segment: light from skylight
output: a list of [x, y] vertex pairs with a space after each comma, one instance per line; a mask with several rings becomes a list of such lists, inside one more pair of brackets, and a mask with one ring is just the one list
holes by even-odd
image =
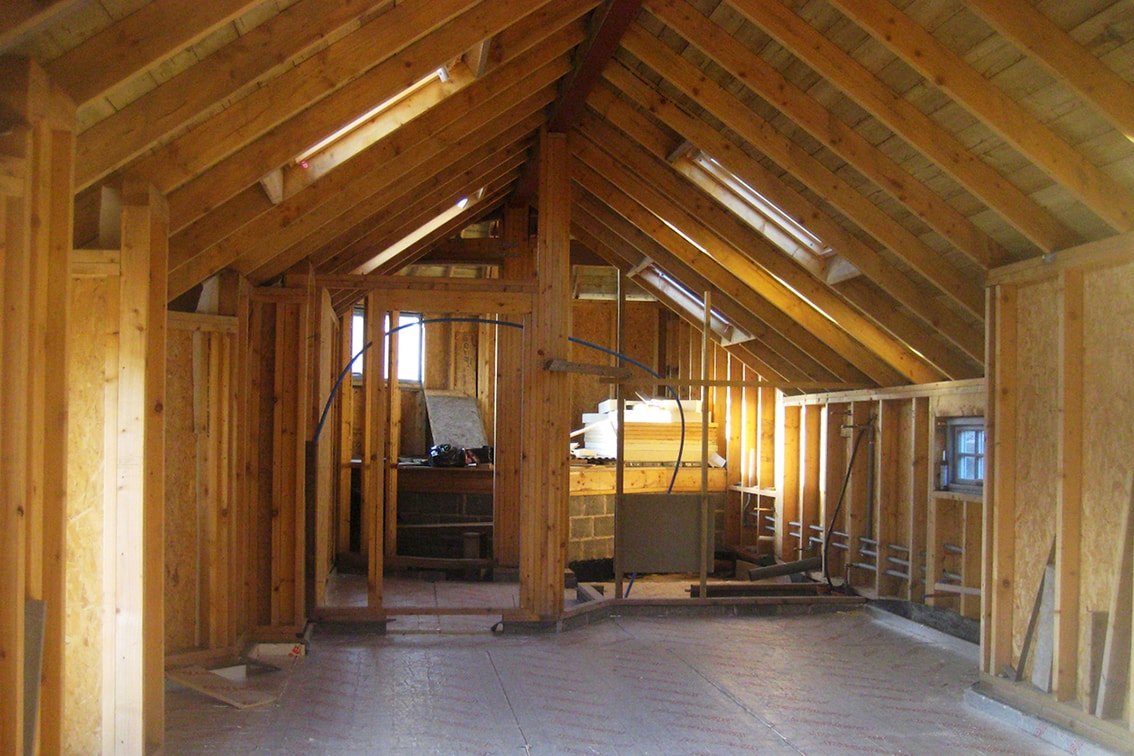
[[699, 151], [691, 160], [705, 170], [717, 181], [739, 197], [754, 210], [794, 240], [794, 242], [808, 249], [815, 255], [826, 256], [833, 253], [832, 249], [773, 202], [725, 168], [713, 158]]
[[294, 162], [301, 165], [312, 156], [319, 152], [383, 112], [391, 108], [434, 81], [447, 81], [449, 77], [447, 69], [442, 67], [407, 87], [399, 93], [385, 100], [302, 152], [294, 158]]

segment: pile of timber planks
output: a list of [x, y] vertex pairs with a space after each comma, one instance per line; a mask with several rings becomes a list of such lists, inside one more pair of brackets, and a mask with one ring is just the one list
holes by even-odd
[[[626, 401], [624, 443], [625, 463], [672, 463], [677, 461], [682, 432], [681, 415], [676, 400]], [[588, 429], [584, 435], [584, 445], [595, 452], [598, 457], [617, 458], [617, 402], [609, 399], [599, 404], [597, 413], [583, 413], [583, 423]], [[702, 418], [699, 401], [682, 400], [681, 406], [684, 416], [684, 444], [681, 454], [681, 462], [701, 463]], [[709, 422], [709, 457], [716, 453], [716, 423]]]

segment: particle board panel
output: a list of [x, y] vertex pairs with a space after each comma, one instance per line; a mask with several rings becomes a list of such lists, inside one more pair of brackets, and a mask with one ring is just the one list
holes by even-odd
[[166, 411], [167, 430], [166, 465], [167, 476], [165, 557], [166, 645], [170, 652], [194, 649], [200, 644], [200, 604], [201, 573], [200, 526], [198, 506], [198, 442], [195, 415], [200, 408], [195, 388], [195, 343], [201, 339], [189, 330], [171, 329], [167, 344], [167, 394], [169, 401]]
[[[63, 746], [65, 753], [96, 753], [102, 749], [102, 714], [104, 622], [103, 548], [105, 523], [103, 498], [107, 488], [106, 426], [112, 423], [117, 394], [117, 338], [113, 324], [118, 318], [118, 280], [111, 278], [84, 278], [73, 281], [71, 297], [72, 312], [78, 315], [69, 322], [69, 416], [66, 533], [67, 544], [66, 561], [65, 676]], [[82, 317], [82, 313], [105, 313], [106, 318]]]
[[[1117, 575], [1123, 519], [1131, 495], [1130, 488], [1134, 470], [1134, 394], [1130, 379], [1134, 372], [1134, 334], [1130, 328], [1116, 328], [1115, 323], [1134, 323], [1134, 262], [1084, 273], [1083, 370], [1083, 426], [1090, 429], [1093, 437], [1107, 439], [1107, 443], [1084, 443], [1082, 468], [1081, 557], [1084, 568], [1081, 577], [1081, 606], [1083, 611], [1108, 611]], [[1081, 654], [1085, 653], [1087, 638], [1081, 638]], [[1089, 688], [1089, 683], [1080, 676], [1080, 685]]]
[[1058, 364], [1056, 336], [1059, 322], [1057, 282], [1050, 280], [1020, 287], [1018, 292], [1016, 354], [1019, 391], [1016, 407], [1016, 452], [1015, 585], [1012, 637], [1014, 658], [1020, 652], [1031, 608], [1031, 597], [1035, 596], [1047, 558], [1050, 543], [1055, 531], [1058, 450], [1057, 374], [1053, 367]]
[[[615, 348], [615, 335], [617, 310], [615, 302], [596, 300], [574, 300], [572, 304], [572, 337], [612, 350]], [[601, 382], [591, 375], [570, 375], [571, 393], [571, 423], [579, 423], [583, 413], [590, 412], [602, 401], [613, 398], [613, 385]], [[616, 360], [600, 351], [572, 341], [570, 348], [570, 359], [576, 362], [600, 365], [616, 365]], [[635, 368], [636, 375], [641, 372]]]
[[623, 327], [623, 354], [658, 372], [658, 332], [660, 312], [660, 306], [654, 302], [627, 301], [625, 307], [625, 323]]

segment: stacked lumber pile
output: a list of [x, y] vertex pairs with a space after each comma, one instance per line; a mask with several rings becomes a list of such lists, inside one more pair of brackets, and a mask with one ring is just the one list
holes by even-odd
[[[677, 461], [682, 432], [681, 415], [676, 400], [655, 399], [644, 401], [627, 401], [625, 413], [625, 462], [645, 464], [672, 464]], [[584, 435], [584, 446], [600, 458], [616, 458], [617, 442], [617, 401], [608, 400], [599, 404], [597, 413], [583, 413], [583, 424], [587, 429]], [[699, 401], [683, 400], [680, 405], [684, 415], [684, 446], [681, 452], [681, 462], [701, 464], [702, 419]], [[709, 451], [710, 459], [716, 452], [716, 423], [709, 422]]]

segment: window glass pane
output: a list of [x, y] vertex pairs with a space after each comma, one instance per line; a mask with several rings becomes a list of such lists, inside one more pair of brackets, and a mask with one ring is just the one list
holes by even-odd
[[973, 480], [976, 476], [976, 458], [972, 456], [961, 456], [959, 459], [959, 467], [958, 474], [960, 479], [967, 480]]
[[971, 454], [976, 452], [976, 431], [972, 430], [963, 430], [958, 433], [958, 452], [965, 454]]
[[[364, 317], [360, 312], [355, 312], [352, 319], [351, 345], [351, 356], [357, 355], [361, 351], [365, 344]], [[363, 370], [363, 365], [365, 358], [360, 357], [353, 362], [351, 371], [355, 374], [361, 374]]]
[[420, 382], [422, 367], [421, 359], [424, 337], [423, 328], [420, 324], [421, 316], [401, 314], [399, 320], [399, 325], [408, 327], [403, 328], [399, 331], [398, 378], [403, 381]]
[[977, 447], [976, 452], [983, 455], [985, 452], [985, 431], [981, 430], [976, 432], [977, 434]]

